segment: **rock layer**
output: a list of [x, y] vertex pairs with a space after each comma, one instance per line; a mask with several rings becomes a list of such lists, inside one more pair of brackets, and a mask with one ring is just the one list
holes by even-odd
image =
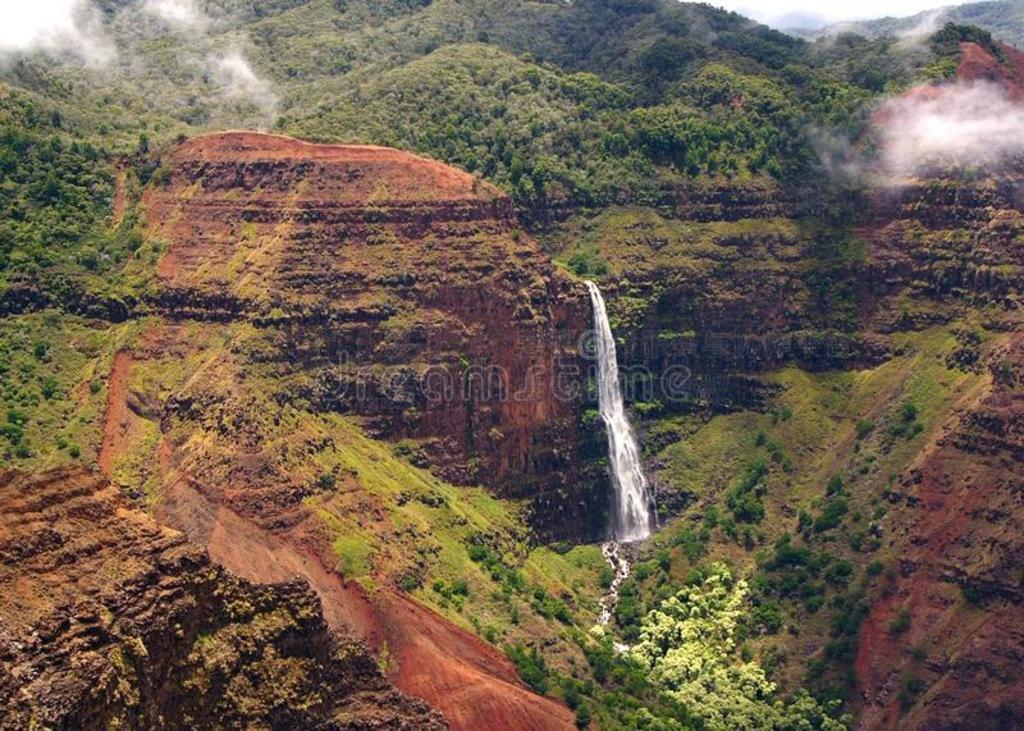
[[532, 239], [517, 230], [510, 200], [483, 181], [435, 162], [386, 148], [314, 145], [283, 137], [248, 133], [226, 133], [197, 138], [178, 147], [164, 163], [169, 171], [165, 185], [151, 189], [145, 201], [151, 234], [169, 242], [158, 266], [162, 305], [172, 316], [205, 319], [250, 319], [261, 329], [266, 344], [258, 358], [278, 365], [278, 377], [289, 382], [288, 394], [322, 410], [367, 416], [372, 434], [390, 439], [417, 438], [435, 471], [453, 482], [486, 484], [503, 496], [535, 498], [543, 507], [544, 532], [585, 532], [589, 522], [560, 491], [580, 482], [576, 427], [580, 406], [581, 364], [576, 343], [590, 322], [584, 291], [557, 272]]
[[[999, 346], [981, 363], [976, 344], [954, 353], [962, 367], [988, 371], [988, 381], [957, 406], [958, 411], [891, 489], [885, 530], [898, 568], [874, 602], [860, 635], [856, 666], [861, 693], [860, 727], [867, 729], [998, 729], [1018, 727], [1024, 715], [1024, 643], [1020, 560], [1024, 557], [1019, 480], [1024, 458], [1024, 402], [1021, 397], [1024, 345], [1018, 312], [1024, 262], [1019, 242], [1024, 225], [1024, 201], [1020, 194], [1024, 170], [1012, 158], [986, 174], [965, 179], [950, 170], [875, 193], [874, 221], [860, 231], [870, 250], [864, 278], [875, 294], [866, 325], [881, 331], [919, 328], [971, 315], [998, 335]], [[997, 83], [1011, 98], [1020, 99], [1024, 56], [1004, 46], [1001, 59], [975, 43], [962, 43], [959, 81]], [[942, 85], [912, 89], [908, 95], [942, 95]]]
[[[1018, 509], [1024, 456], [1024, 400], [1020, 391], [1024, 369], [1024, 339], [1016, 332], [1010, 344], [993, 355], [991, 385], [967, 405], [934, 446], [925, 452], [889, 495], [895, 508], [888, 517], [894, 550], [900, 556], [899, 571], [884, 596], [876, 602], [862, 631], [856, 667], [863, 692], [862, 728], [953, 729], [1011, 729], [1024, 715], [1024, 616], [1020, 566], [1024, 553], [1024, 523]], [[894, 630], [897, 615], [909, 618], [909, 628], [902, 632]]]
[[[569, 708], [528, 691], [511, 663], [498, 649], [414, 601], [399, 589], [400, 578], [422, 574], [434, 540], [395, 515], [393, 499], [355, 468], [326, 467], [365, 433], [397, 443], [392, 450], [454, 482], [482, 484], [501, 496], [528, 499], [538, 536], [588, 536], [602, 517], [591, 495], [604, 485], [581, 480], [576, 432], [581, 400], [557, 378], [565, 366], [572, 386], [581, 379], [575, 339], [590, 322], [584, 292], [555, 271], [534, 241], [517, 230], [509, 201], [488, 185], [433, 161], [383, 148], [311, 145], [272, 135], [225, 133], [188, 141], [164, 156], [164, 170], [143, 198], [151, 236], [165, 242], [152, 301], [164, 316], [114, 361], [138, 387], [121, 389], [108, 404], [103, 459], [115, 468], [128, 462], [149, 476], [160, 519], [179, 528], [229, 570], [252, 581], [277, 582], [299, 575], [320, 595], [329, 625], [353, 632], [388, 659], [388, 676], [399, 688], [441, 710], [454, 728], [564, 729], [573, 725]], [[363, 542], [373, 556], [362, 576], [374, 587], [367, 590], [341, 561], [334, 540], [340, 536]], [[152, 434], [152, 449], [140, 449], [135, 434]]]

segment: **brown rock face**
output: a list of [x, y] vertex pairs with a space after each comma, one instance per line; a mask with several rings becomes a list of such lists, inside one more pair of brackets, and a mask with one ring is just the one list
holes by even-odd
[[957, 71], [957, 78], [967, 81], [986, 81], [996, 83], [1006, 89], [1009, 95], [1018, 100], [1024, 97], [1024, 53], [1008, 45], [999, 43], [998, 47], [1004, 59], [998, 59], [988, 50], [975, 42], [965, 42], [961, 44], [961, 59]]
[[208, 728], [442, 729], [446, 723], [423, 703], [406, 698], [387, 683], [364, 646], [328, 631], [316, 596], [304, 582], [258, 586], [235, 578], [213, 563], [178, 532], [161, 526], [127, 502], [118, 489], [94, 473], [74, 468], [33, 477], [10, 471], [0, 474], [0, 729], [44, 728]]
[[[342, 453], [355, 458], [366, 433], [401, 442], [388, 450], [455, 481], [480, 483], [504, 496], [528, 497], [534, 509], [534, 525], [542, 534], [586, 533], [601, 517], [587, 491], [603, 487], [577, 481], [576, 426], [580, 400], [557, 379], [565, 361], [571, 386], [580, 381], [575, 340], [590, 321], [586, 295], [557, 273], [533, 241], [517, 231], [508, 200], [470, 176], [416, 156], [379, 148], [313, 145], [270, 135], [227, 133], [187, 141], [164, 158], [165, 184], [148, 189], [144, 202], [152, 236], [165, 240], [155, 301], [161, 314], [115, 362], [100, 460], [116, 473], [127, 451], [154, 495], [159, 519], [182, 530], [230, 572], [252, 581], [278, 582], [301, 576], [320, 595], [328, 625], [354, 632], [388, 659], [388, 677], [404, 692], [423, 698], [456, 728], [571, 729], [573, 714], [566, 706], [530, 692], [501, 651], [419, 604], [398, 589], [400, 577], [417, 575], [433, 547], [429, 530], [394, 520], [390, 478], [372, 472], [377, 453], [359, 456], [360, 469], [334, 463]], [[333, 545], [339, 534], [374, 547], [367, 569], [375, 590], [367, 591]], [[396, 481], [416, 480], [408, 468]]]
[[[225, 133], [196, 139], [179, 146], [168, 159], [170, 182], [147, 193], [146, 206], [152, 234], [169, 242], [158, 268], [165, 306], [174, 316], [208, 319], [250, 318], [261, 328], [266, 342], [259, 359], [278, 365], [280, 378], [289, 382], [288, 396], [325, 410], [366, 416], [372, 433], [389, 439], [418, 439], [434, 470], [451, 481], [484, 483], [506, 496], [535, 498], [550, 508], [552, 492], [578, 482], [575, 434], [581, 376], [576, 344], [590, 317], [585, 293], [556, 272], [533, 240], [517, 231], [510, 201], [489, 185], [441, 164], [398, 151], [371, 147], [314, 145], [283, 137], [248, 133]], [[581, 522], [579, 514], [555, 515], [566, 527]]]
[[[892, 505], [886, 520], [893, 555], [898, 556], [898, 567], [861, 629], [856, 665], [861, 691], [860, 726], [865, 729], [1018, 729], [1024, 716], [1024, 596], [1020, 567], [1024, 554], [1021, 479], [1024, 457], [1024, 343], [1018, 313], [1024, 263], [1019, 243], [1024, 224], [1020, 161], [1008, 160], [984, 177], [963, 180], [952, 174], [919, 180], [876, 197], [876, 222], [860, 231], [871, 252], [865, 278], [877, 297], [869, 320], [879, 330], [918, 328], [978, 312], [988, 329], [1002, 331], [1001, 345], [988, 359], [989, 381], [957, 407], [959, 412], [945, 427], [943, 435], [923, 451], [888, 496]], [[976, 44], [964, 43], [957, 78], [999, 84], [1012, 99], [1021, 99], [1024, 64], [1020, 52], [1005, 47], [1002, 60]], [[908, 94], [940, 99], [944, 86], [913, 89]]]
[[[970, 404], [894, 490], [891, 499], [897, 506], [889, 517], [900, 570], [886, 596], [876, 603], [862, 631], [856, 667], [864, 696], [862, 727], [872, 729], [993, 729], [1016, 728], [1024, 714], [1024, 605], [1020, 567], [1024, 554], [1024, 524], [1020, 509], [1021, 474], [1024, 467], [1024, 397], [1021, 392], [1024, 369], [1024, 339], [1016, 332], [1007, 347], [993, 355], [991, 385]], [[910, 622], [905, 630], [893, 621], [902, 613]]]

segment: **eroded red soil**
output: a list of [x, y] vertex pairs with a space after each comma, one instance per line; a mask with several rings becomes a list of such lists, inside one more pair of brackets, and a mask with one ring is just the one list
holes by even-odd
[[323, 563], [330, 560], [328, 552], [305, 549], [315, 541], [315, 529], [303, 523], [284, 536], [274, 536], [225, 507], [210, 504], [195, 483], [180, 478], [168, 491], [158, 510], [159, 519], [182, 528], [192, 539], [207, 547], [212, 558], [235, 574], [252, 581], [271, 583], [289, 580], [297, 576], [307, 580], [321, 598], [328, 624], [354, 631], [379, 653], [387, 651], [389, 679], [402, 691], [423, 699], [443, 713], [453, 729], [573, 729], [573, 715], [566, 707], [530, 692], [521, 682], [513, 665], [496, 649], [394, 589], [382, 588], [369, 595], [357, 582], [347, 581]]
[[98, 466], [103, 474], [109, 478], [112, 474], [116, 458], [125, 451], [125, 444], [132, 430], [133, 416], [128, 405], [128, 380], [132, 364], [132, 358], [128, 352], [123, 351], [116, 353], [107, 383], [108, 393], [100, 446], [97, 459]]
[[[1024, 715], [1024, 612], [1020, 567], [1024, 554], [1024, 528], [1020, 500], [1024, 467], [1024, 394], [1020, 390], [1024, 361], [1024, 336], [1018, 333], [993, 358], [993, 381], [981, 394], [973, 394], [936, 443], [923, 453], [893, 491], [893, 507], [887, 520], [898, 565], [884, 596], [876, 602], [862, 628], [856, 667], [862, 690], [862, 729], [1004, 729]], [[904, 630], [895, 620], [904, 612], [909, 624]]]
[[995, 57], [990, 51], [974, 42], [961, 43], [961, 57], [956, 76], [963, 81], [986, 81], [997, 85], [1004, 90], [1014, 99], [1019, 100], [1024, 98], [1024, 53], [1006, 44], [998, 44], [1003, 57], [1002, 61]]

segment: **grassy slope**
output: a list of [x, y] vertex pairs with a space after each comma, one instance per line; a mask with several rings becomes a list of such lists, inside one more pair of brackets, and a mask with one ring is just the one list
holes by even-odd
[[[750, 641], [763, 660], [778, 667], [777, 676], [790, 689], [806, 682], [808, 646], [820, 658], [830, 640], [831, 625], [841, 610], [832, 604], [854, 586], [878, 587], [885, 579], [868, 576], [868, 565], [877, 562], [892, 571], [897, 557], [873, 549], [865, 536], [872, 521], [885, 513], [887, 489], [933, 439], [957, 405], [985, 381], [985, 376], [947, 368], [946, 357], [955, 348], [954, 325], [898, 336], [901, 354], [877, 367], [868, 370], [811, 374], [797, 369], [785, 369], [768, 375], [768, 380], [784, 387], [769, 413], [740, 412], [711, 418], [679, 417], [659, 426], [680, 430], [683, 438], [660, 451], [658, 479], [696, 496], [696, 501], [685, 513], [669, 522], [654, 542], [652, 553], [667, 549], [672, 560], [668, 575], [681, 582], [692, 568], [710, 560], [726, 560], [753, 577], [764, 572], [764, 561], [772, 554], [771, 544], [782, 534], [798, 535], [799, 511], [819, 516], [826, 501], [826, 488], [832, 476], [841, 475], [848, 507], [839, 527], [797, 539], [798, 543], [829, 555], [833, 561], [849, 560], [855, 569], [850, 581], [825, 588], [826, 607], [811, 611], [797, 599], [781, 601], [785, 625], [792, 629], [764, 636], [753, 630]], [[732, 539], [720, 525], [706, 532], [703, 550], [687, 554], [695, 536], [706, 525], [709, 512], [730, 516], [722, 497], [739, 481], [748, 466], [760, 458], [769, 460], [764, 519], [753, 526], [754, 540], [744, 548], [742, 536]], [[916, 405], [921, 432], [911, 437], [890, 435], [890, 426], [903, 423], [903, 408], [908, 402]], [[659, 591], [657, 571], [644, 583], [640, 594], [650, 603]], [[874, 425], [870, 432], [858, 437], [857, 421], [870, 420]], [[781, 457], [772, 458], [772, 444], [779, 445]]]
[[[137, 352], [125, 381], [129, 399], [142, 404], [163, 404], [175, 398], [194, 399], [206, 405], [197, 418], [166, 411], [159, 424], [152, 413], [130, 416], [129, 437], [113, 461], [114, 479], [130, 487], [143, 487], [151, 500], [160, 500], [158, 444], [164, 437], [181, 451], [182, 465], [216, 488], [229, 488], [244, 480], [248, 484], [239, 494], [266, 495], [302, 490], [310, 493], [303, 501], [335, 550], [338, 571], [371, 591], [382, 585], [401, 587], [448, 618], [498, 645], [531, 643], [589, 627], [597, 615], [604, 562], [597, 547], [579, 547], [561, 552], [531, 545], [520, 504], [492, 497], [482, 488], [455, 487], [410, 463], [405, 443], [391, 444], [367, 438], [357, 421], [334, 414], [312, 413], [274, 398], [281, 387], [270, 366], [241, 365], [237, 357], [262, 335], [247, 323], [219, 326], [194, 323], [169, 327], [153, 320], [133, 338], [108, 339], [105, 364], [109, 369], [110, 349], [132, 343]], [[574, 644], [561, 642], [552, 660], [557, 666], [582, 661]], [[96, 426], [83, 442], [82, 459], [92, 461], [100, 434]], [[60, 352], [60, 367], [71, 372], [80, 365]], [[258, 460], [259, 470], [238, 472], [240, 463]]]
[[120, 345], [130, 339], [137, 328], [135, 324], [117, 325], [90, 321], [52, 310], [0, 320], [0, 375], [2, 379], [2, 412], [4, 421], [1, 464], [26, 469], [46, 469], [78, 461], [92, 462], [96, 458], [106, 401], [107, 381], [114, 353]]

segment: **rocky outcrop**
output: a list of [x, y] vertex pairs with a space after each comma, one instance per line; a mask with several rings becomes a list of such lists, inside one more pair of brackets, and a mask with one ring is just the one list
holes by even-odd
[[1017, 308], [1024, 279], [1024, 256], [1017, 242], [1024, 228], [1024, 198], [1020, 196], [1022, 172], [1004, 171], [998, 175], [971, 182], [950, 177], [918, 180], [896, 189], [877, 191], [872, 222], [861, 227], [857, 234], [867, 243], [869, 256], [860, 271], [867, 304], [865, 325], [880, 331], [918, 328], [955, 319], [969, 308], [993, 306], [997, 311]]
[[[280, 394], [324, 410], [364, 416], [372, 434], [386, 439], [418, 439], [433, 470], [453, 482], [485, 484], [502, 496], [541, 499], [566, 485], [579, 485], [579, 456], [575, 440], [581, 397], [578, 340], [590, 321], [584, 291], [556, 271], [534, 241], [517, 228], [510, 200], [487, 183], [442, 164], [399, 151], [372, 147], [313, 145], [281, 136], [228, 132], [190, 140], [167, 155], [165, 183], [148, 191], [145, 201], [151, 236], [168, 241], [158, 268], [161, 308], [171, 316], [224, 321], [247, 319], [260, 329], [263, 343], [254, 357], [276, 368], [276, 376], [288, 386]], [[547, 534], [589, 523], [573, 511], [554, 516], [545, 510]], [[588, 485], [571, 505], [602, 486]]]
[[[757, 376], [767, 371], [794, 364], [809, 370], [835, 369], [876, 362], [888, 352], [885, 342], [856, 331], [858, 298], [849, 281], [855, 277], [846, 262], [848, 242], [794, 219], [756, 216], [736, 220], [727, 214], [714, 221], [673, 218], [692, 214], [625, 208], [608, 210], [565, 235], [570, 240], [591, 239], [613, 272], [606, 285], [616, 332], [623, 337], [620, 353], [626, 375], [636, 377], [628, 386], [627, 398], [635, 402], [661, 403], [666, 409], [726, 411], [762, 407], [772, 393]], [[754, 186], [744, 194], [771, 207], [769, 191]], [[743, 212], [742, 200], [734, 214]]]
[[364, 645], [328, 630], [317, 598], [304, 581], [257, 586], [228, 574], [178, 532], [162, 526], [127, 501], [119, 490], [100, 476], [79, 468], [31, 476], [11, 471], [0, 474], [0, 729], [44, 728], [207, 728], [439, 729], [447, 727], [440, 715], [390, 687]]

